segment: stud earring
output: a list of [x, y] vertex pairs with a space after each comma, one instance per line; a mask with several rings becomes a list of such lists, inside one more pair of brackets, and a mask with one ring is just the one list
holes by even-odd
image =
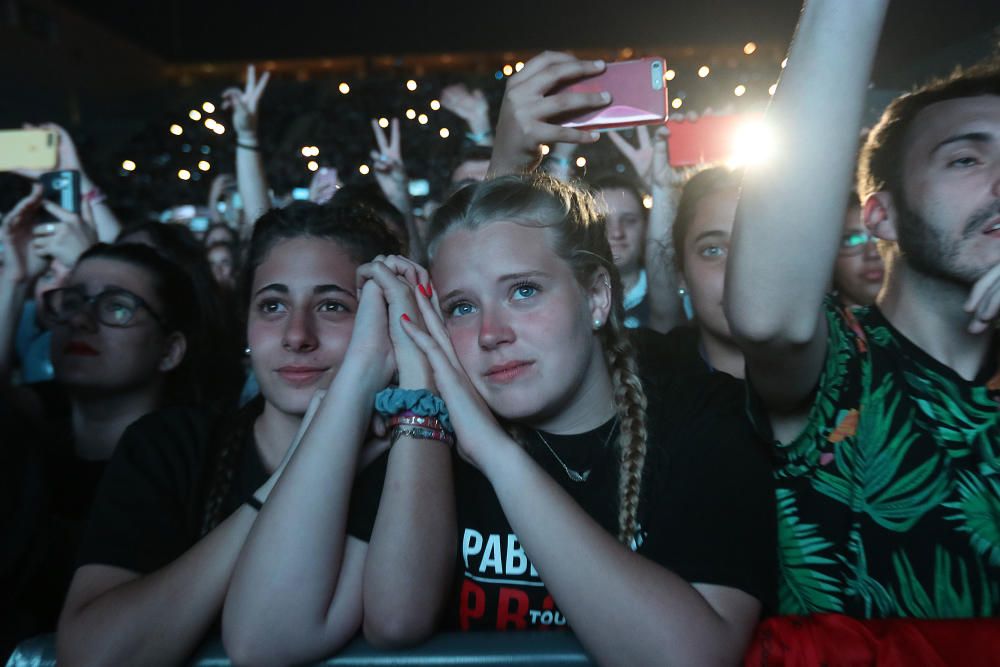
[[251, 353], [251, 349], [248, 345], [244, 350], [244, 354], [245, 356], [249, 356]]
[[593, 327], [595, 330], [600, 329], [602, 325], [602, 321], [599, 319], [595, 319], [593, 322]]
[[686, 289], [683, 287], [679, 287], [677, 291], [679, 296], [683, 298], [687, 293]]

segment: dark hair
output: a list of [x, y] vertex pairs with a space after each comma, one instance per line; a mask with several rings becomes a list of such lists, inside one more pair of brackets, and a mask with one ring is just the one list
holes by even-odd
[[[249, 306], [251, 290], [255, 272], [277, 244], [295, 238], [306, 237], [330, 240], [338, 243], [358, 265], [367, 262], [378, 255], [399, 254], [401, 247], [398, 238], [391, 233], [385, 222], [366, 206], [332, 201], [324, 205], [303, 201], [294, 202], [281, 209], [272, 209], [260, 217], [254, 225], [241, 280], [241, 312], [245, 315]], [[222, 504], [230, 489], [239, 453], [251, 437], [254, 421], [263, 409], [264, 401], [261, 395], [233, 414], [223, 419], [216, 430], [218, 446], [214, 454], [213, 472], [204, 494], [204, 507], [202, 534], [207, 534], [222, 520]]]
[[697, 213], [700, 202], [705, 198], [720, 191], [739, 187], [742, 177], [742, 171], [719, 166], [705, 168], [690, 177], [683, 187], [671, 232], [672, 238], [674, 266], [679, 274], [684, 272], [684, 245], [692, 223]]
[[126, 263], [145, 271], [151, 279], [152, 288], [160, 304], [157, 314], [164, 320], [166, 329], [171, 333], [178, 332], [185, 336], [186, 350], [184, 357], [176, 367], [167, 373], [163, 401], [163, 405], [198, 403], [206, 398], [196, 372], [205, 360], [206, 337], [199, 318], [195, 286], [189, 275], [182, 267], [163, 256], [150, 247], [142, 244], [120, 244], [114, 245], [99, 243], [92, 246], [81, 255], [77, 263], [96, 258], [113, 260]]
[[585, 190], [541, 173], [506, 176], [467, 186], [458, 192], [435, 213], [428, 236], [428, 254], [432, 258], [443, 235], [452, 228], [476, 229], [501, 219], [548, 229], [552, 232], [554, 252], [571, 266], [578, 282], [587, 286], [597, 270], [606, 270], [611, 284], [612, 307], [607, 323], [597, 331], [613, 384], [615, 405], [621, 425], [617, 443], [621, 462], [619, 474], [619, 540], [628, 544], [635, 534], [642, 476], [646, 454], [646, 396], [639, 378], [634, 351], [624, 326], [623, 290], [619, 274], [613, 261], [603, 216], [592, 195]]
[[645, 193], [641, 185], [633, 179], [623, 175], [613, 173], [601, 175], [589, 181], [592, 192], [596, 194], [603, 190], [623, 190], [632, 194], [640, 205], [641, 209], [644, 215], [647, 211], [643, 205]]
[[936, 80], [893, 100], [886, 109], [877, 125], [870, 132], [859, 159], [857, 179], [857, 189], [863, 200], [875, 192], [884, 191], [901, 197], [903, 190], [902, 176], [903, 164], [903, 155], [910, 127], [918, 114], [931, 105], [948, 100], [989, 95], [1000, 96], [1000, 57], [965, 69], [958, 68], [948, 77]]
[[355, 208], [362, 207], [367, 208], [386, 224], [390, 230], [395, 232], [403, 248], [409, 245], [410, 241], [404, 214], [398, 209], [385, 197], [377, 184], [371, 183], [355, 183], [342, 186], [336, 191], [329, 203]]
[[214, 231], [218, 229], [224, 229], [229, 235], [229, 240], [226, 242], [236, 246], [239, 242], [239, 235], [236, 230], [235, 230], [227, 224], [222, 222], [217, 222], [210, 225], [205, 231], [203, 237], [207, 244], [207, 239], [211, 236]]
[[[181, 267], [194, 283], [196, 297], [193, 304], [197, 309], [200, 328], [205, 338], [205, 358], [199, 362], [201, 379], [196, 397], [223, 411], [230, 409], [237, 399], [244, 376], [242, 365], [243, 334], [238, 315], [229, 303], [214, 278], [204, 247], [186, 226], [173, 223], [148, 222], [128, 226], [119, 235], [116, 244], [133, 235], [147, 235], [155, 252]], [[129, 240], [129, 244], [142, 242]]]

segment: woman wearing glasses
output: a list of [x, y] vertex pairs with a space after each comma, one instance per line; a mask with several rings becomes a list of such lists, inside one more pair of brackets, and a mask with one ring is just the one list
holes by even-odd
[[6, 456], [21, 459], [4, 468], [16, 476], [10, 488], [37, 491], [14, 500], [30, 528], [13, 534], [12, 545], [19, 558], [9, 573], [16, 589], [14, 641], [34, 633], [53, 630], [74, 566], [73, 558], [100, 479], [122, 433], [135, 420], [166, 405], [181, 403], [191, 394], [193, 361], [201, 340], [193, 305], [196, 299], [190, 279], [180, 268], [145, 246], [97, 244], [82, 254], [63, 288], [43, 293], [43, 316], [52, 329], [51, 353], [56, 381], [10, 388], [5, 393], [24, 432], [20, 438], [5, 431]]
[[841, 304], [847, 307], [866, 306], [873, 304], [882, 286], [884, 274], [883, 262], [877, 246], [877, 239], [870, 234], [862, 222], [860, 204], [856, 193], [851, 193], [847, 212], [845, 218], [845, 225], [840, 248], [834, 268], [834, 292]]

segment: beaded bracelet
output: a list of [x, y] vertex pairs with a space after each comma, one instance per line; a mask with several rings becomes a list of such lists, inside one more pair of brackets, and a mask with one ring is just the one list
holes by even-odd
[[450, 423], [447, 407], [442, 399], [426, 389], [417, 389], [413, 390], [396, 387], [390, 387], [378, 392], [375, 399], [375, 410], [380, 414], [387, 416], [393, 416], [405, 413], [416, 416], [437, 418], [445, 430], [450, 433], [454, 431]]
[[393, 429], [390, 440], [390, 446], [394, 445], [402, 437], [410, 437], [415, 439], [432, 440], [442, 442], [450, 446], [454, 444], [454, 437], [446, 431], [432, 428], [420, 427], [398, 426]]

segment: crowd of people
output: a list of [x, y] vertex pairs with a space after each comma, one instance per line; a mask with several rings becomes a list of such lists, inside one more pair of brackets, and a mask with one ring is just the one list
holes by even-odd
[[[213, 184], [208, 226], [126, 219], [100, 191], [68, 132], [59, 127], [58, 169], [80, 172], [80, 211], [50, 203], [37, 185], [2, 217], [0, 284], [0, 408], [5, 504], [16, 509], [3, 519], [4, 653], [25, 637], [55, 631], [58, 658], [68, 664], [175, 664], [216, 633], [236, 664], [295, 664], [330, 656], [357, 635], [386, 650], [418, 644], [437, 632], [570, 629], [599, 665], [732, 664], [744, 659], [753, 638], [763, 665], [807, 617], [856, 621], [959, 619], [949, 658], [997, 656], [1000, 633], [973, 622], [1000, 616], [1000, 383], [995, 330], [1000, 304], [1000, 122], [1000, 64], [982, 63], [896, 99], [859, 143], [864, 95], [888, 0], [807, 2], [767, 119], [780, 130], [775, 160], [754, 166], [671, 167], [667, 127], [608, 137], [635, 175], [589, 173], [587, 183], [569, 177], [572, 155], [602, 136], [552, 119], [608, 105], [609, 95], [560, 91], [562, 84], [602, 72], [607, 64], [547, 51], [510, 77], [494, 125], [486, 96], [461, 86], [445, 90], [441, 102], [468, 123], [468, 144], [450, 167], [448, 195], [419, 209], [411, 203], [398, 121], [372, 124], [373, 187], [341, 182], [334, 168], [317, 170], [306, 202], [274, 197], [258, 114], [270, 81], [249, 68], [245, 85], [221, 94], [231, 121], [235, 174]], [[845, 634], [822, 655], [834, 665]]]

